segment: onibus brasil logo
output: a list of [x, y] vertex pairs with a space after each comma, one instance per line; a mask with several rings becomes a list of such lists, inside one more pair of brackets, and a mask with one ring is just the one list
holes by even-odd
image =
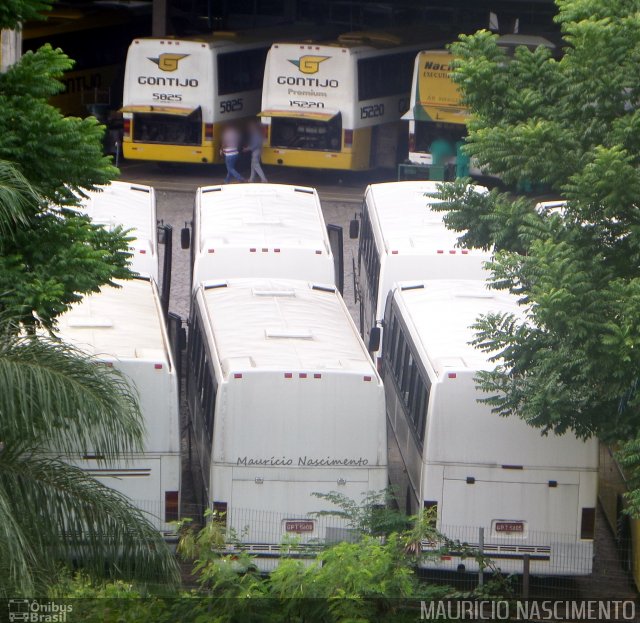
[[190, 55], [187, 54], [163, 53], [157, 58], [148, 57], [148, 59], [157, 65], [162, 71], [169, 72], [177, 71], [179, 62]]
[[32, 623], [68, 623], [67, 615], [73, 611], [73, 605], [54, 602], [56, 601], [42, 601], [34, 599], [8, 599], [9, 621], [11, 623], [25, 622]]
[[321, 63], [331, 57], [328, 56], [323, 56], [305, 55], [296, 60], [288, 60], [297, 67], [302, 73], [309, 74], [314, 74], [318, 72], [320, 63]]

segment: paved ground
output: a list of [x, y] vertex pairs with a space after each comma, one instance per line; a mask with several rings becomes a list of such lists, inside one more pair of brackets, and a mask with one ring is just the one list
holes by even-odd
[[[265, 172], [270, 182], [302, 185], [316, 187], [322, 201], [361, 202], [365, 187], [370, 183], [395, 180], [395, 172], [391, 170], [358, 173], [304, 170], [265, 166]], [[221, 183], [225, 175], [224, 165], [194, 165], [162, 164], [132, 161], [122, 161], [120, 167], [122, 172], [121, 179], [149, 185], [161, 190], [193, 193], [197, 187]], [[240, 171], [246, 174], [248, 166], [240, 166]]]

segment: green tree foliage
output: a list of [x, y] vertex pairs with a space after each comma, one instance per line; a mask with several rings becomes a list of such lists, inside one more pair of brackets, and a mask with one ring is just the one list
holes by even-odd
[[[421, 554], [420, 543], [426, 540], [442, 544], [432, 555], [437, 557], [451, 551], [462, 552], [464, 557], [473, 558], [487, 571], [497, 571], [476, 550], [458, 542], [449, 541], [434, 529], [432, 514], [409, 518], [397, 511], [386, 509], [388, 533], [371, 536], [381, 529], [380, 514], [372, 511], [371, 500], [387, 498], [387, 492], [370, 496], [360, 504], [335, 492], [321, 497], [335, 506], [329, 513], [346, 519], [352, 527], [352, 541], [317, 547], [317, 558], [301, 560], [295, 556], [301, 552], [294, 540], [283, 544], [277, 567], [268, 576], [257, 574], [254, 560], [240, 549], [240, 541], [231, 535], [236, 554], [224, 555], [225, 544], [230, 537], [224, 525], [224, 515], [208, 512], [207, 523], [201, 530], [194, 530], [187, 519], [182, 522], [179, 552], [186, 561], [193, 561], [193, 575], [199, 587], [168, 599], [137, 585], [121, 582], [97, 582], [82, 574], [62, 573], [49, 595], [56, 598], [94, 598], [74, 602], [74, 615], [89, 623], [152, 620], [158, 623], [170, 622], [261, 623], [301, 623], [311, 621], [321, 623], [366, 623], [415, 621], [420, 615], [420, 601], [444, 599], [502, 599], [514, 596], [509, 583], [497, 572], [483, 585], [464, 593], [444, 584], [435, 585], [418, 579], [414, 569]], [[106, 602], [95, 598], [112, 597]]]
[[42, 13], [50, 9], [53, 0], [4, 0], [0, 5], [0, 29], [15, 29], [22, 23], [31, 20], [42, 19]]
[[501, 415], [517, 415], [544, 431], [563, 432], [570, 428], [583, 438], [595, 435], [607, 442], [626, 442], [637, 437], [640, 426], [640, 396], [637, 390], [640, 361], [640, 185], [640, 15], [637, 1], [559, 0], [557, 20], [564, 34], [564, 55], [557, 61], [545, 47], [530, 51], [521, 46], [510, 61], [496, 45], [496, 37], [485, 31], [463, 37], [451, 47], [460, 60], [454, 74], [471, 112], [468, 150], [487, 170], [511, 185], [544, 185], [568, 201], [561, 211], [536, 210], [533, 199], [495, 191], [483, 197], [470, 195], [463, 182], [441, 192], [448, 226], [463, 233], [463, 245], [496, 249], [493, 287], [514, 292], [523, 302], [523, 317], [491, 316], [479, 319], [476, 346], [497, 354], [498, 368], [480, 379], [494, 409]]
[[68, 209], [48, 210], [43, 199], [26, 178], [9, 162], [0, 161], [0, 313], [27, 327], [33, 327], [39, 323], [51, 327], [55, 317], [65, 311], [72, 303], [80, 300], [82, 294], [97, 291], [100, 285], [111, 283], [113, 278], [125, 278], [129, 276], [127, 239], [120, 228], [110, 231], [90, 223], [88, 218]]
[[47, 103], [48, 98], [63, 90], [60, 80], [64, 72], [73, 66], [73, 62], [60, 50], [47, 44], [35, 52], [27, 52], [19, 61], [0, 76], [0, 159], [13, 161], [31, 183], [36, 185], [45, 199], [57, 204], [74, 204], [79, 190], [107, 183], [117, 175], [117, 169], [110, 164], [110, 158], [102, 154], [102, 138], [105, 130], [94, 117], [80, 118], [64, 117], [59, 110]]
[[[107, 232], [90, 224], [88, 220], [71, 211], [49, 211], [48, 205], [75, 205], [83, 191], [107, 183], [117, 175], [117, 170], [102, 153], [103, 127], [92, 116], [85, 119], [65, 117], [46, 101], [64, 88], [59, 78], [74, 64], [61, 50], [45, 45], [39, 51], [26, 53], [16, 64], [0, 75], [0, 216], [0, 312], [7, 312], [28, 326], [35, 324], [34, 315], [47, 326], [74, 301], [116, 278], [125, 278], [131, 274], [127, 268], [127, 243], [122, 231]], [[0, 25], [4, 28], [18, 28], [21, 21], [43, 17], [38, 14], [51, 5], [47, 0], [9, 0], [0, 6]], [[13, 193], [18, 202], [9, 203], [3, 200], [7, 193]], [[9, 215], [8, 208], [19, 211]]]

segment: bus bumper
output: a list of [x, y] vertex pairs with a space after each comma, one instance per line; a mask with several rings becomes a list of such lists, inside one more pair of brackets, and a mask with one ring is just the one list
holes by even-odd
[[182, 145], [153, 144], [138, 142], [134, 142], [125, 140], [123, 143], [123, 154], [126, 159], [152, 161], [198, 163], [221, 163], [222, 159], [214, 144], [207, 144], [199, 146], [195, 145], [186, 146]]
[[363, 158], [357, 158], [355, 153], [349, 152], [334, 152], [264, 147], [262, 154], [262, 163], [270, 165], [295, 167], [302, 168], [348, 170], [356, 171], [370, 169], [368, 156], [365, 163]]

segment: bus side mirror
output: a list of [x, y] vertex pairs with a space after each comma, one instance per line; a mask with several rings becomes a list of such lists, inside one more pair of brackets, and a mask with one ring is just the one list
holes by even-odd
[[181, 229], [181, 248], [184, 249], [189, 249], [190, 247], [190, 229], [187, 225]]
[[357, 239], [359, 235], [359, 221], [356, 219], [352, 219], [350, 222], [349, 229], [349, 233], [350, 239]]
[[380, 346], [381, 335], [381, 331], [380, 327], [373, 327], [370, 332], [369, 339], [368, 352], [374, 352], [379, 350]]
[[165, 232], [166, 232], [163, 220], [158, 220], [157, 223], [157, 228], [158, 244], [161, 245], [165, 243]]
[[187, 341], [187, 337], [186, 328], [181, 326], [178, 333], [178, 346], [180, 350], [180, 351], [184, 351], [186, 349]]

